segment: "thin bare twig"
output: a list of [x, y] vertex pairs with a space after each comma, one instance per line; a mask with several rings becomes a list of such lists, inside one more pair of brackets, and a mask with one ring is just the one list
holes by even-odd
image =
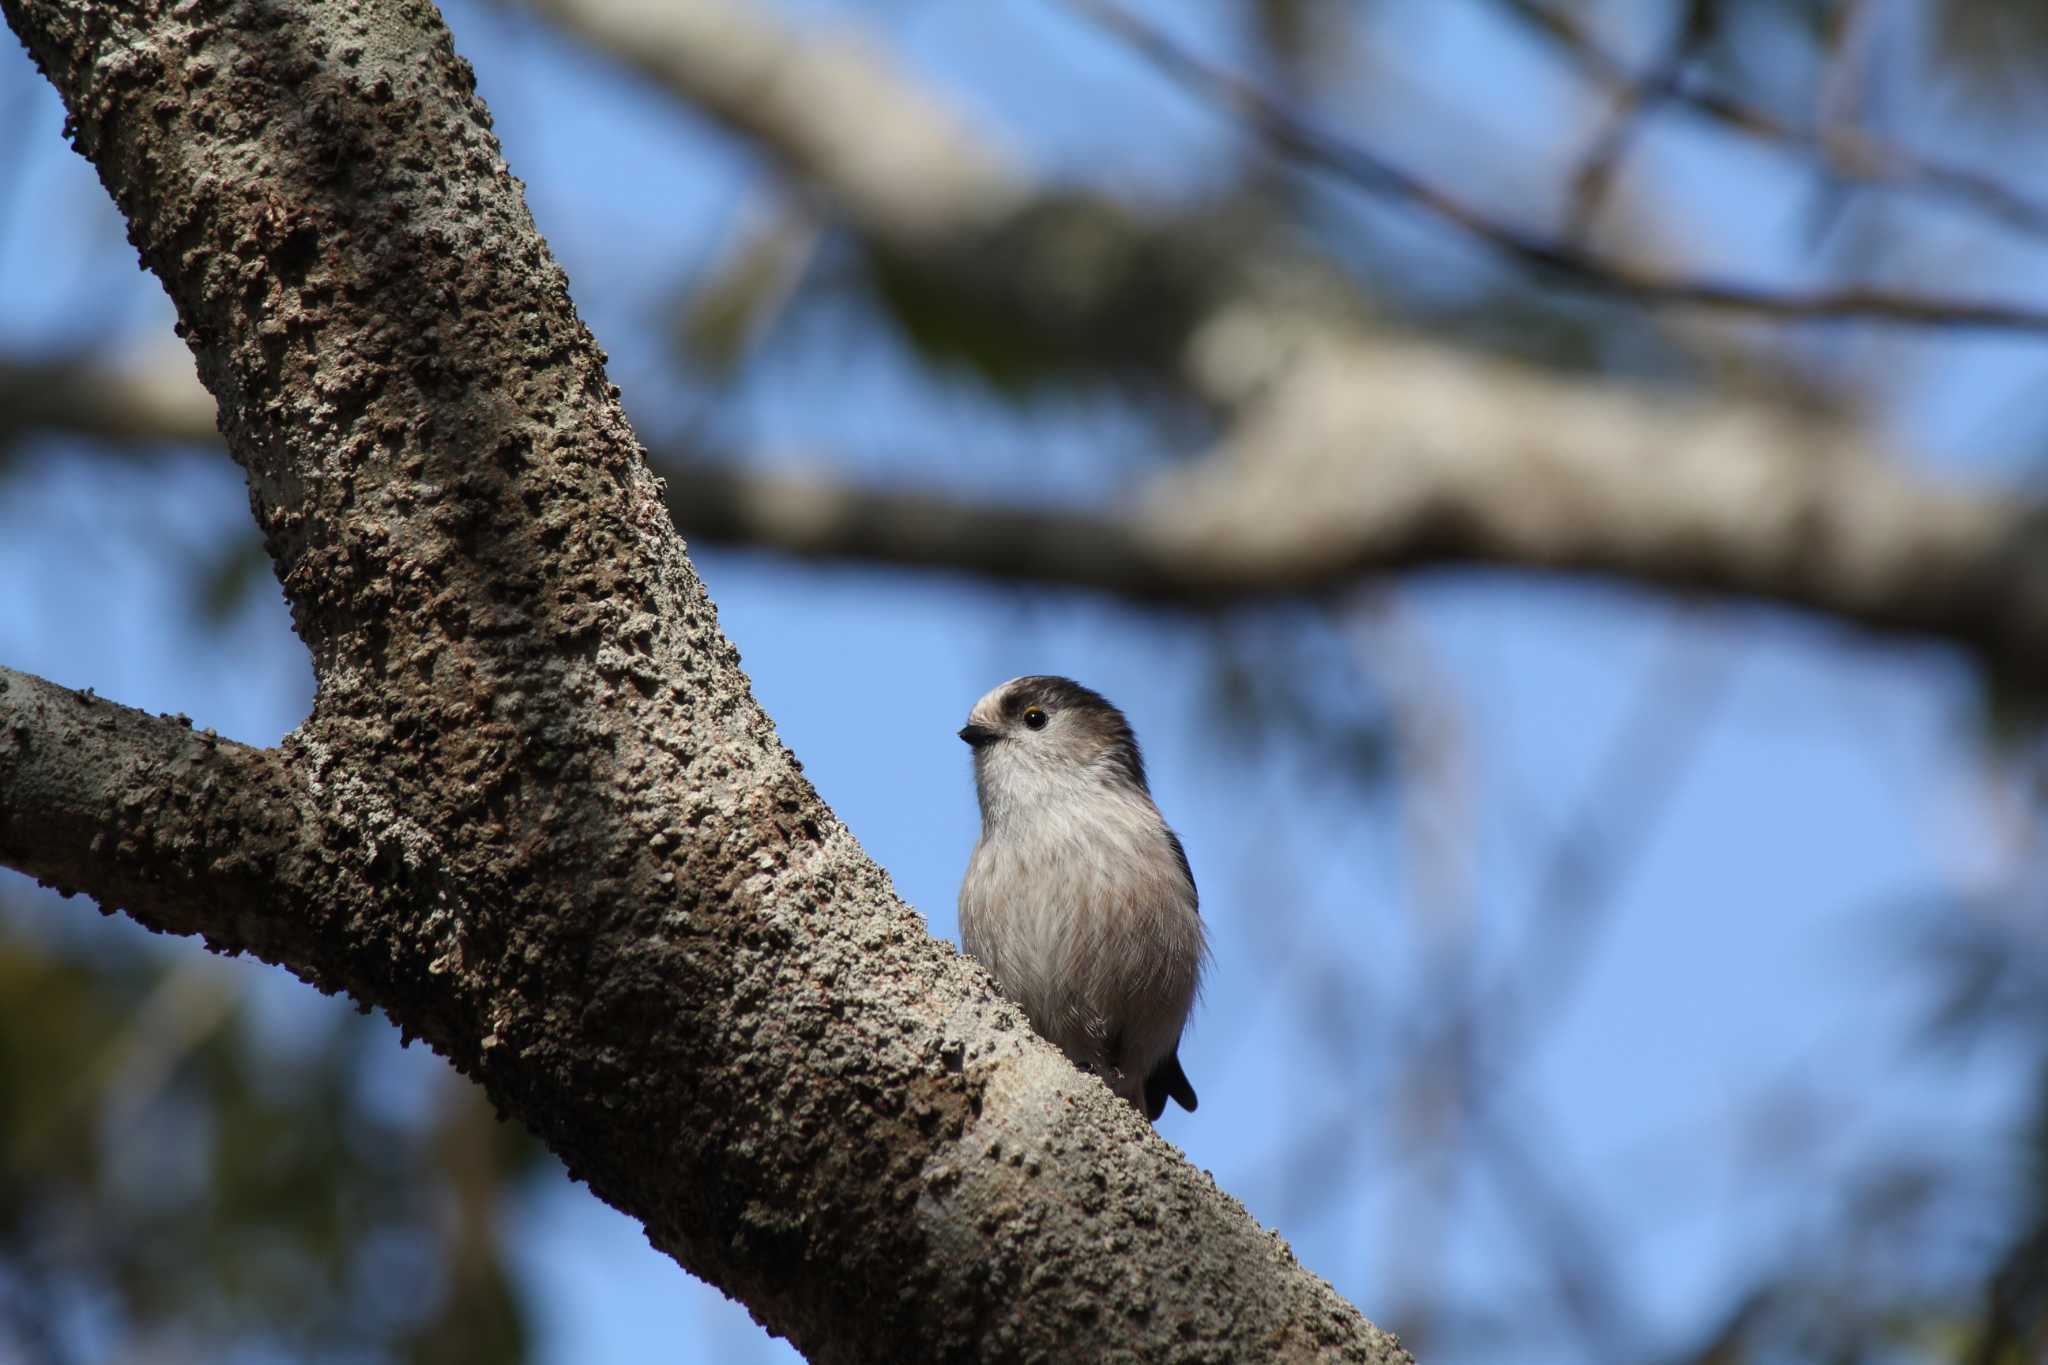
[[1646, 75], [1617, 89], [1609, 86], [1611, 108], [1573, 175], [1566, 235], [1572, 242], [1584, 241], [1604, 203], [1623, 155], [1648, 116], [1677, 93], [1685, 66], [1711, 32], [1710, 12], [1704, 0], [1692, 0], [1664, 58]]
[[1585, 1359], [1608, 1362], [1642, 1360], [1648, 1332], [1639, 1303], [1629, 1299], [1617, 1288], [1623, 1281], [1593, 1208], [1577, 1192], [1593, 1188], [1593, 1182], [1560, 1171], [1565, 1148], [1544, 1130], [1538, 1102], [1525, 1096], [1510, 1120], [1483, 1084], [1465, 1094], [1469, 1138], [1480, 1160], [1477, 1167], [1491, 1177], [1507, 1216], [1548, 1264], [1552, 1302], [1580, 1340]]
[[1675, 90], [1676, 66], [1662, 63], [1654, 72], [1615, 95], [1609, 110], [1571, 175], [1565, 236], [1574, 243], [1584, 241], [1605, 202], [1624, 154], [1649, 114]]
[[[1817, 155], [1842, 179], [1958, 200], [2021, 231], [2048, 238], [2048, 205], [2022, 194], [1994, 177], [1922, 155], [1862, 130], [1841, 126], [1813, 129], [1798, 128], [1769, 111], [1688, 78], [1678, 80], [1668, 98], [1705, 117], [1758, 140]], [[1542, 0], [1499, 0], [1509, 11], [1562, 48], [1588, 78], [1616, 97], [1638, 82], [1627, 62], [1602, 42], [1580, 15]]]
[[1058, 0], [1113, 33], [1192, 94], [1239, 117], [1277, 151], [1325, 171], [1360, 190], [1407, 201], [1521, 263], [1590, 290], [1650, 305], [1705, 307], [1788, 321], [1872, 320], [1897, 324], [2048, 332], [2048, 310], [2023, 305], [1902, 293], [1866, 286], [1821, 290], [1780, 290], [1732, 281], [1656, 274], [1498, 220], [1361, 144], [1340, 137], [1295, 113], [1254, 82], [1206, 60], [1113, 0]]
[[1675, 615], [1668, 641], [1643, 678], [1634, 703], [1600, 763], [1584, 801], [1567, 826], [1557, 833], [1536, 886], [1526, 949], [1513, 955], [1510, 973], [1480, 989], [1498, 1027], [1488, 1061], [1497, 1075], [1513, 1071], [1513, 1057], [1527, 1056], [1548, 1027], [1558, 1022], [1559, 1008], [1588, 965], [1597, 931], [1610, 918], [1622, 886], [1644, 854], [1726, 701], [1742, 652], [1717, 632], [1700, 629], [1713, 618], [1688, 609]]
[[1847, 0], [1827, 18], [1822, 48], [1823, 68], [1816, 95], [1815, 120], [1823, 145], [1857, 137], [1869, 78], [1869, 65], [1877, 21], [1875, 8], [1865, 0]]

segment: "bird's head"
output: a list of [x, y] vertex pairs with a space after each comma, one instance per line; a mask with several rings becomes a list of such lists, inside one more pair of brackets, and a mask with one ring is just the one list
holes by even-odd
[[995, 687], [975, 704], [958, 736], [973, 748], [978, 782], [986, 805], [994, 788], [1011, 799], [1026, 797], [1036, 789], [1052, 789], [1080, 783], [1120, 786], [1147, 793], [1146, 775], [1137, 741], [1124, 715], [1100, 694], [1065, 677], [1034, 675], [1012, 679]]

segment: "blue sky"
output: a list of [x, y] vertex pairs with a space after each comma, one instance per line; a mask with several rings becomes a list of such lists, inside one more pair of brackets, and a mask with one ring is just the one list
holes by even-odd
[[[1357, 705], [1379, 706], [1376, 653], [1398, 636], [1435, 664], [1421, 695], [1448, 718], [1460, 781], [1452, 797], [1331, 780], [1301, 740], [1249, 745], [1212, 699], [1217, 622], [1069, 593], [990, 588], [941, 575], [793, 565], [763, 553], [692, 552], [765, 705], [823, 793], [941, 938], [956, 936], [953, 895], [976, 825], [966, 754], [952, 732], [988, 685], [1021, 672], [1068, 672], [1123, 704], [1146, 746], [1159, 803], [1184, 836], [1214, 933], [1215, 969], [1184, 1057], [1204, 1103], [1161, 1129], [1371, 1315], [1394, 1311], [1427, 1282], [1506, 1307], [1550, 1293], [1546, 1267], [1522, 1251], [1514, 1196], [1428, 1161], [1432, 1116], [1384, 1104], [1427, 1091], [1387, 1073], [1389, 1012], [1456, 945], [1493, 967], [1533, 952], [1532, 886], [1651, 689], [1707, 688], [1651, 822], [1603, 811], [1630, 852], [1582, 961], [1529, 1053], [1488, 1084], [1494, 1121], [1529, 1136], [1644, 1305], [1640, 1344], [1662, 1344], [1710, 1319], [1759, 1259], [1795, 1253], [1824, 1221], [1828, 1181], [1891, 1149], [1984, 1150], [2015, 1112], [2009, 1059], [1932, 1054], [1911, 1045], [1929, 1001], [1900, 949], [1906, 903], [1975, 886], [1999, 866], [1979, 823], [1985, 792], [1967, 666], [1941, 647], [1884, 642], [1754, 606], [1691, 606], [1616, 587], [1446, 571], [1391, 585], [1331, 647], [1357, 651]], [[247, 517], [239, 473], [217, 455], [112, 465], [50, 443], [0, 490], [0, 662], [268, 744], [305, 714], [311, 679], [273, 585], [217, 632], [194, 625], [180, 568], [229, 537]], [[644, 87], [505, 10], [447, 8], [537, 216], [644, 429], [661, 432], [703, 416], [703, 393], [668, 391], [662, 329], [674, 282], [715, 254], [763, 188], [754, 160]], [[1034, 497], [1095, 497], [1104, 456], [1152, 439], [1107, 400], [1071, 399], [1022, 414], [926, 376], [886, 337], [836, 344], [828, 310], [718, 401], [712, 427], [739, 448], [841, 454], [858, 473]], [[894, 49], [1041, 170], [1169, 197], [1199, 182], [1236, 134], [1035, 0], [866, 7]], [[27, 149], [0, 224], [0, 345], [160, 345], [169, 306], [134, 261], [88, 168], [58, 143], [55, 106], [14, 51], [0, 53], [0, 124]], [[732, 1306], [648, 1250], [636, 1226], [559, 1181], [523, 1200], [510, 1229], [540, 1309], [547, 1361], [776, 1359], [786, 1355]], [[1424, 165], [1497, 164], [1567, 106], [1567, 86], [1463, 5], [1393, 7], [1407, 59], [1330, 110]], [[2039, 343], [1880, 337], [1841, 331], [1825, 356], [1844, 367], [1895, 367], [1878, 411], [1908, 456], [1974, 478], [2009, 476], [2025, 465], [2008, 416], [2048, 356]], [[1682, 179], [1705, 262], [1797, 278], [1798, 233], [1720, 209], [1728, 195], [1790, 191], [1793, 172], [1676, 132], [1658, 170]], [[1751, 1102], [1771, 1081], [1804, 1082], [1801, 1162], [1772, 1166]], [[1520, 213], [1556, 175], [1537, 144], [1473, 192]], [[241, 967], [278, 1017], [335, 1006], [278, 975]], [[1227, 51], [1216, 9], [1151, 7]], [[1221, 623], [1256, 660], [1277, 630], [1249, 611]], [[436, 1060], [394, 1048], [388, 1085], [401, 1096]], [[1429, 245], [1451, 290], [1475, 257], [1462, 245]], [[1448, 1342], [1441, 1359], [1488, 1359], [1484, 1346]], [[1331, 211], [1407, 221], [1406, 211], [1338, 206]]]

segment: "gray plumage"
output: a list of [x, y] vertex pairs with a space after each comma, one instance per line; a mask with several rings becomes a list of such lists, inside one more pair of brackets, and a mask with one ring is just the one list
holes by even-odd
[[961, 888], [959, 907], [964, 949], [989, 970], [1004, 993], [1023, 1007], [1037, 1031], [1154, 1121], [1170, 1097], [1192, 1112], [1197, 1097], [1178, 1061], [1177, 1046], [1196, 997], [1206, 949], [1196, 890], [1183, 848], [1152, 802], [1136, 740], [1122, 713], [1095, 692], [1065, 678], [1030, 675], [1001, 684], [977, 702], [959, 736], [972, 746], [982, 827]]

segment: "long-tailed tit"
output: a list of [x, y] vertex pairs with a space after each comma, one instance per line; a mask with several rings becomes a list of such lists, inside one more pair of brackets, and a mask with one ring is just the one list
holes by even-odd
[[1022, 1006], [1036, 1031], [1155, 1122], [1171, 1097], [1191, 1112], [1198, 1101], [1176, 1051], [1197, 992], [1206, 948], [1195, 885], [1184, 850], [1150, 797], [1139, 747], [1124, 715], [1099, 694], [1064, 677], [1028, 676], [1002, 683], [977, 702], [959, 736], [972, 747], [982, 826], [959, 895], [963, 947], [991, 972], [1003, 993]]

